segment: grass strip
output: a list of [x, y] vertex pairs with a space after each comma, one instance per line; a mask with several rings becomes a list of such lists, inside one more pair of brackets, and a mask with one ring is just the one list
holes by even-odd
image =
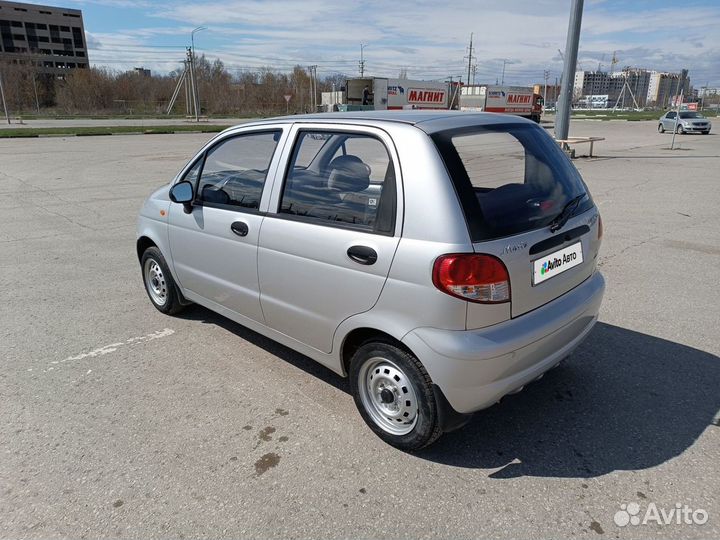
[[91, 136], [133, 134], [141, 133], [146, 134], [170, 134], [187, 132], [194, 133], [217, 133], [229, 127], [225, 125], [204, 124], [187, 126], [181, 125], [157, 126], [113, 126], [91, 127], [62, 127], [40, 128], [16, 128], [0, 129], [0, 138], [29, 138], [43, 136]]

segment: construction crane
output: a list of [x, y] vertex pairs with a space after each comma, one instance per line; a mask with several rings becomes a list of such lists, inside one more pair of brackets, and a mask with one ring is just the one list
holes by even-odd
[[614, 50], [613, 55], [611, 62], [611, 74], [614, 73], [614, 67], [619, 61], [616, 55], [617, 51], [615, 51]]

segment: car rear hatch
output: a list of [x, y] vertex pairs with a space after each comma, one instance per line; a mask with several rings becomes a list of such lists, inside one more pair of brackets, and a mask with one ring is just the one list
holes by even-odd
[[445, 162], [461, 203], [475, 252], [492, 255], [503, 262], [509, 275], [511, 308], [509, 316], [516, 317], [554, 300], [586, 280], [595, 270], [600, 241], [599, 215], [586, 186], [574, 166], [543, 129], [529, 123], [512, 122], [505, 124], [450, 130], [432, 135]]

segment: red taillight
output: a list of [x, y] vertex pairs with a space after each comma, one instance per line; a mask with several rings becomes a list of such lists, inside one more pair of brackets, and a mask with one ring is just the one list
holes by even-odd
[[508, 271], [502, 261], [492, 255], [480, 254], [449, 254], [438, 257], [435, 262], [433, 270], [433, 283], [440, 291], [465, 300], [481, 303], [501, 303], [510, 301], [510, 283]]
[[603, 235], [603, 225], [601, 216], [598, 213], [598, 240], [601, 240]]

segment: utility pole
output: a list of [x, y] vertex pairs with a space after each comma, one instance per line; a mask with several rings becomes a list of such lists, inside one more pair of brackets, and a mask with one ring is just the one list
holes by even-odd
[[359, 65], [360, 77], [363, 78], [364, 76], [365, 63], [364, 58], [364, 52], [363, 54], [364, 48], [368, 45], [360, 43], [360, 58]]
[[472, 66], [473, 52], [473, 33], [471, 33], [469, 46], [468, 51], [468, 57], [467, 55], [468, 60], [467, 81], [468, 86], [470, 83], [470, 78]]
[[313, 112], [317, 112], [318, 105], [317, 102], [317, 64], [311, 67], [313, 67], [313, 101], [314, 107]]
[[188, 63], [190, 66], [190, 91], [192, 94], [193, 101], [192, 101], [195, 112], [195, 121], [198, 122], [200, 121], [200, 114], [198, 110], [197, 85], [195, 78], [195, 64], [193, 56], [192, 49], [188, 46], [187, 53], [188, 59]]
[[2, 80], [2, 74], [0, 71], [0, 96], [2, 100], [3, 107], [6, 118], [8, 124], [12, 124], [11, 123], [7, 107]]
[[549, 72], [548, 70], [544, 70], [544, 78], [545, 86], [544, 84], [543, 103], [547, 103], [547, 89], [549, 76]]
[[312, 65], [308, 67], [310, 79], [310, 101], [309, 105], [313, 112], [317, 112], [317, 65]]
[[572, 0], [564, 59], [561, 94], [558, 103], [555, 126], [555, 138], [559, 140], [566, 140], [568, 136], [571, 109], [574, 78], [574, 73], [576, 68], [578, 52], [584, 0]]
[[185, 96], [186, 112], [186, 116], [189, 117], [192, 115], [192, 109], [191, 98], [192, 100], [191, 91], [191, 87], [189, 79], [189, 66], [187, 58], [183, 61], [184, 67], [184, 78]]
[[507, 60], [505, 59], [503, 59], [503, 65], [502, 72], [501, 85], [504, 85], [505, 67], [506, 67]]
[[200, 105], [200, 100], [198, 83], [195, 68], [195, 57], [194, 38], [194, 34], [200, 31], [207, 30], [207, 27], [200, 26], [191, 31], [191, 71], [193, 84], [193, 88], [195, 111], [195, 121], [199, 123]]
[[474, 64], [472, 67], [472, 84], [474, 87], [475, 83], [476, 76], [477, 70], [477, 64]]
[[683, 95], [684, 87], [680, 92], [679, 98], [676, 97], [676, 107], [675, 122], [671, 144], [671, 150], [674, 150], [675, 137], [678, 130], [679, 116], [681, 105], [683, 101]]

